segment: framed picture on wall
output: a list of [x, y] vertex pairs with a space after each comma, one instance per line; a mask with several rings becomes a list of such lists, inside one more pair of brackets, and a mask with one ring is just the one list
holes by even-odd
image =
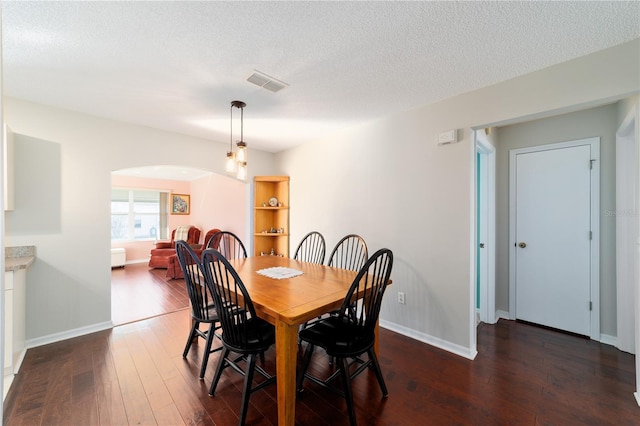
[[190, 195], [184, 194], [171, 194], [171, 214], [179, 214], [186, 215], [190, 214]]

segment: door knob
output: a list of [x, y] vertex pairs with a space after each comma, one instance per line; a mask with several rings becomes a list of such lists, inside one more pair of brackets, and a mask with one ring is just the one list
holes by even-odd
[[520, 242], [519, 245], [520, 248], [524, 248], [526, 247], [526, 243], [524, 242]]

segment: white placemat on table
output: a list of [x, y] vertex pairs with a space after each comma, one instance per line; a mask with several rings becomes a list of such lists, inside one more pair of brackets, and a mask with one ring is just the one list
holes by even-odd
[[281, 267], [270, 267], [272, 268], [267, 268], [257, 271], [257, 273], [270, 278], [277, 279], [282, 279], [291, 278], [303, 274], [303, 272], [299, 270], [291, 268]]

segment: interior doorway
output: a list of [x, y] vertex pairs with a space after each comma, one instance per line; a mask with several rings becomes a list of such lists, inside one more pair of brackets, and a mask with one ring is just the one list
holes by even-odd
[[475, 131], [476, 159], [476, 234], [475, 255], [476, 271], [475, 301], [476, 323], [483, 322], [492, 324], [496, 322], [495, 295], [495, 195], [496, 188], [495, 179], [496, 162], [495, 157], [495, 149], [488, 139], [490, 129], [480, 129]]
[[617, 347], [621, 350], [636, 354], [636, 390], [633, 394], [640, 405], [640, 329], [640, 205], [640, 131], [639, 127], [640, 119], [640, 104], [636, 104], [627, 115], [616, 133], [616, 251], [617, 311]]
[[589, 138], [561, 143], [549, 144], [511, 150], [509, 166], [510, 251], [510, 311], [515, 318], [599, 339], [599, 278], [600, 138]]

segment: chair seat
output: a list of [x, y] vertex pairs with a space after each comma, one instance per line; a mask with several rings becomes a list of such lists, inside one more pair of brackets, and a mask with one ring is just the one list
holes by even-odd
[[194, 315], [192, 310], [192, 318], [193, 318], [202, 323], [216, 323], [220, 321], [214, 304], [209, 304], [206, 308], [206, 317], [201, 317], [199, 318]]
[[232, 351], [240, 354], [262, 352], [270, 348], [275, 342], [275, 327], [271, 324], [257, 317], [249, 319], [243, 329], [246, 334], [246, 342], [244, 342], [240, 345], [235, 342], [228, 341], [223, 333], [222, 338], [223, 344]]
[[329, 356], [344, 357], [349, 357], [356, 356], [363, 353], [373, 346], [376, 336], [372, 333], [366, 335], [362, 333], [362, 328], [356, 326], [345, 318], [335, 316], [331, 316], [317, 321], [307, 328], [300, 331], [299, 334], [300, 339], [313, 345], [323, 347]]

